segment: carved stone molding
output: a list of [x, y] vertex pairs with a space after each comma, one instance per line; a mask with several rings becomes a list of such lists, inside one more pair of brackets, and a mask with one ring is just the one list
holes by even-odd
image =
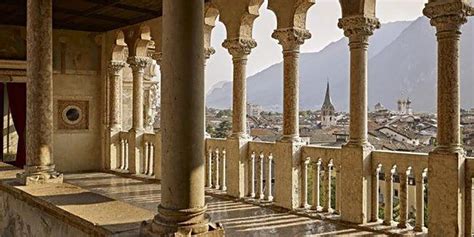
[[62, 130], [85, 130], [89, 129], [89, 101], [85, 100], [57, 100], [57, 110], [58, 108], [57, 114], [58, 118], [57, 119], [58, 123], [57, 124], [57, 129]]
[[216, 51], [215, 50], [213, 47], [205, 47], [204, 52], [205, 59], [209, 59], [211, 55], [215, 54]]
[[150, 60], [148, 57], [133, 56], [128, 58], [127, 62], [130, 66], [133, 72], [138, 72], [143, 73]]
[[340, 28], [344, 30], [344, 34], [346, 37], [359, 36], [371, 36], [375, 30], [376, 29], [380, 28], [380, 23], [378, 19], [373, 17], [356, 16], [352, 16], [350, 17], [346, 17], [339, 19], [338, 26]]
[[125, 62], [121, 61], [111, 61], [109, 64], [108, 68], [111, 75], [120, 75], [121, 70], [125, 67]]
[[304, 41], [311, 38], [311, 34], [308, 30], [304, 29], [294, 28], [287, 28], [283, 29], [279, 29], [275, 30], [272, 36], [275, 40], [276, 38], [282, 46], [284, 50], [291, 50], [298, 49], [300, 45], [301, 45], [305, 42]]
[[250, 54], [252, 49], [256, 47], [257, 45], [256, 41], [254, 39], [250, 38], [237, 38], [233, 39], [227, 39], [223, 42], [222, 46], [227, 49], [228, 49], [229, 53], [234, 57], [242, 57]]
[[431, 19], [430, 23], [438, 29], [438, 31], [459, 31], [461, 25], [467, 23], [467, 16], [472, 16], [474, 12], [473, 7], [465, 3], [461, 2], [452, 2], [450, 3], [441, 4], [437, 4], [431, 3], [432, 4], [427, 4], [423, 12], [424, 15]]

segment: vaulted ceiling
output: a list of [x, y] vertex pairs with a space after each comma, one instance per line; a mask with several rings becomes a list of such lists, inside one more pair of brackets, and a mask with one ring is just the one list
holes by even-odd
[[[135, 24], [147, 20], [162, 16], [162, 0], [53, 0], [53, 27], [56, 29], [66, 29], [99, 32], [107, 31], [125, 26]], [[26, 0], [0, 0], [0, 24], [26, 26]]]

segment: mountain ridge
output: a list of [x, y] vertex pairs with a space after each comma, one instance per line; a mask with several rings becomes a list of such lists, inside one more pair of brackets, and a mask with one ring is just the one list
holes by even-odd
[[[379, 102], [392, 109], [396, 108], [396, 101], [401, 97], [411, 97], [415, 111], [434, 111], [436, 102], [436, 45], [435, 32], [428, 19], [421, 17], [414, 21], [403, 21], [384, 24], [370, 39], [369, 54], [369, 107]], [[301, 53], [300, 58], [300, 109], [319, 109], [324, 98], [325, 83], [328, 77], [331, 84], [332, 98], [337, 111], [347, 111], [349, 102], [349, 51], [347, 37], [329, 44], [320, 51], [311, 53]], [[247, 78], [248, 102], [261, 105], [266, 109], [281, 111], [283, 89], [282, 62], [279, 62]], [[461, 72], [462, 78], [462, 102], [465, 107], [474, 107], [474, 95], [468, 95], [469, 88], [474, 88], [474, 82], [467, 79], [472, 77], [472, 40], [473, 24], [463, 27]], [[220, 108], [229, 108], [231, 104], [232, 90], [232, 82], [226, 82], [219, 88], [215, 88], [209, 92], [207, 100], [209, 107]], [[419, 93], [421, 91], [428, 93]]]

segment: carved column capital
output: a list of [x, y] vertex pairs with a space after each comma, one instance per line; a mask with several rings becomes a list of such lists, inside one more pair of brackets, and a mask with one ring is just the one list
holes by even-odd
[[346, 17], [339, 19], [338, 26], [340, 28], [344, 30], [344, 35], [347, 37], [359, 36], [363, 36], [367, 37], [372, 35], [375, 30], [376, 29], [380, 28], [380, 23], [378, 19], [374, 17], [354, 16], [350, 16], [352, 17]]
[[132, 56], [127, 59], [127, 63], [129, 64], [132, 69], [133, 72], [139, 72], [143, 73], [144, 71], [144, 70], [150, 61], [148, 57]]
[[111, 61], [109, 64], [108, 69], [111, 75], [120, 75], [121, 70], [125, 67], [125, 62], [121, 61]]
[[215, 50], [213, 47], [205, 47], [204, 49], [204, 53], [205, 59], [209, 59], [211, 55], [215, 54], [216, 51]]
[[233, 39], [227, 39], [223, 42], [222, 46], [227, 49], [228, 49], [229, 53], [234, 57], [243, 57], [248, 55], [252, 52], [250, 51], [257, 46], [257, 44], [255, 40], [251, 38], [237, 38]]
[[303, 44], [305, 40], [309, 39], [311, 38], [311, 34], [308, 30], [304, 29], [296, 28], [285, 28], [283, 29], [278, 29], [273, 32], [272, 36], [275, 40], [276, 38], [282, 46], [284, 50], [295, 50], [299, 49], [299, 46]]
[[473, 7], [463, 2], [452, 2], [443, 4], [428, 3], [423, 11], [424, 15], [431, 19], [430, 24], [435, 27], [436, 27], [438, 31], [459, 31], [461, 26], [467, 22], [467, 17], [472, 16], [474, 12]]

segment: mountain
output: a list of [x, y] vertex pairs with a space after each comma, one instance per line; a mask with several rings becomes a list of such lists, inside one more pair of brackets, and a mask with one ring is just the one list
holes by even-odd
[[[396, 108], [396, 102], [401, 96], [408, 97], [412, 100], [415, 111], [435, 111], [436, 103], [436, 42], [434, 29], [425, 17], [421, 17], [414, 22], [396, 22], [384, 24], [370, 39], [369, 54], [369, 107], [379, 102], [392, 109]], [[325, 84], [329, 80], [331, 87], [331, 94], [336, 110], [347, 111], [349, 103], [349, 52], [347, 39], [345, 38], [330, 44], [321, 51], [313, 53], [303, 53], [300, 57], [300, 101], [301, 109], [319, 109], [323, 101]], [[265, 109], [282, 110], [282, 63], [278, 63], [252, 76], [247, 79], [248, 102], [262, 105]], [[474, 107], [473, 52], [473, 26], [472, 22], [463, 27], [463, 33], [461, 47], [462, 105], [467, 108]], [[209, 92], [207, 99], [209, 107], [220, 108], [229, 108], [231, 104], [232, 92], [232, 82], [227, 82], [218, 86]]]

